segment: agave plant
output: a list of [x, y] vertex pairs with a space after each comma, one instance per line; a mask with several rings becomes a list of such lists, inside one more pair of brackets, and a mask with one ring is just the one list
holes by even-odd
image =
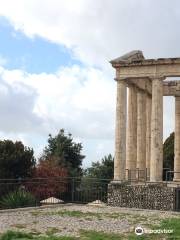
[[8, 193], [8, 194], [1, 198], [0, 203], [0, 207], [5, 208], [11, 208], [26, 207], [35, 206], [36, 204], [37, 203], [35, 198], [31, 193], [21, 189], [19, 189], [13, 192]]

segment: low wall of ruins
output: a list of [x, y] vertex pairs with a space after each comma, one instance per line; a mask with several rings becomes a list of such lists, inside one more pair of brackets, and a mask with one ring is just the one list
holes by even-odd
[[156, 184], [146, 185], [139, 185], [141, 184], [135, 185], [128, 185], [124, 183], [110, 183], [108, 187], [108, 205], [112, 206], [133, 208], [148, 209], [150, 209], [168, 211], [174, 211], [176, 207], [176, 202], [175, 204], [176, 198], [176, 188], [174, 187], [169, 187], [161, 185]]

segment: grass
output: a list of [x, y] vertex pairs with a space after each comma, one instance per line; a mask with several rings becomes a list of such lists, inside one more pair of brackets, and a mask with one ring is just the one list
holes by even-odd
[[45, 236], [36, 236], [30, 233], [30, 234], [18, 232], [9, 231], [1, 236], [0, 239], [1, 240], [31, 240], [29, 239], [36, 240], [115, 240], [124, 239], [121, 235], [113, 234], [108, 234], [100, 232], [90, 231], [86, 231], [82, 230], [80, 233], [80, 237], [64, 237], [66, 236], [58, 237], [53, 235]]
[[[77, 218], [83, 218], [86, 220], [92, 221], [94, 219], [92, 218], [97, 218], [98, 220], [102, 220], [106, 218], [115, 219], [119, 218], [123, 220], [123, 219], [127, 219], [130, 223], [135, 224], [138, 222], [140, 223], [144, 223], [148, 221], [148, 217], [137, 214], [123, 213], [103, 213], [91, 212], [73, 211], [65, 210], [61, 210], [59, 211], [55, 211], [43, 213], [44, 212], [34, 212], [30, 213], [34, 216], [37, 216], [42, 214], [49, 215], [58, 215], [63, 217], [65, 216]], [[151, 217], [154, 221], [155, 220], [153, 216]]]
[[180, 219], [178, 218], [169, 218], [171, 219], [166, 219], [161, 221], [160, 226], [156, 227], [158, 228], [155, 227], [154, 229], [164, 229], [169, 230], [167, 229], [171, 230], [172, 228], [173, 232], [173, 233], [166, 234], [169, 238], [166, 239], [180, 239]]
[[58, 228], [54, 227], [49, 227], [46, 232], [47, 235], [50, 236], [56, 233], [60, 232], [60, 230]]
[[20, 229], [23, 229], [27, 227], [27, 225], [25, 224], [14, 224], [10, 226]]
[[80, 233], [80, 239], [83, 240], [118, 240], [123, 239], [123, 236], [118, 234], [109, 234], [101, 232], [91, 231], [86, 231], [82, 230]]
[[44, 236], [39, 235], [39, 236], [32, 234], [34, 233], [28, 233], [30, 234], [25, 233], [9, 231], [1, 236], [0, 235], [0, 240], [30, 240], [28, 239], [37, 240], [122, 240], [149, 240], [174, 239], [179, 239], [180, 235], [180, 219], [174, 218], [166, 220], [162, 220], [160, 225], [153, 228], [156, 229], [172, 229], [175, 231], [171, 234], [145, 234], [141, 236], [137, 236], [135, 233], [123, 234], [124, 235], [106, 233], [93, 231], [89, 231], [81, 230], [80, 233], [80, 237], [76, 237], [54, 236], [54, 234], [58, 232], [58, 229], [49, 229], [49, 232], [45, 233], [48, 235]]
[[[131, 214], [114, 213], [102, 213], [90, 212], [74, 211], [62, 210], [60, 211], [49, 212], [47, 213], [43, 213], [41, 214], [50, 215], [54, 215], [65, 216], [79, 218], [84, 218], [90, 220], [90, 218], [95, 217], [100, 220], [102, 220], [104, 218], [111, 218], [115, 219], [118, 218], [122, 218], [122, 219], [126, 217]], [[37, 213], [31, 213], [35, 216], [36, 216], [41, 213], [40, 213], [36, 214]]]
[[90, 212], [73, 211], [64, 210], [60, 210], [62, 211], [57, 211], [45, 213], [47, 216], [47, 214], [50, 215], [54, 215], [65, 216], [79, 218], [93, 217], [97, 217], [98, 218], [102, 216], [102, 214]]
[[38, 210], [30, 212], [31, 215], [35, 217], [36, 217], [42, 214], [42, 211], [36, 211]]
[[[57, 211], [45, 213], [47, 215], [54, 215], [65, 216], [77, 218], [82, 218], [89, 221], [93, 221], [93, 218], [97, 218], [99, 221], [105, 219], [109, 218], [110, 219], [119, 219], [123, 220], [127, 219], [129, 223], [134, 224], [134, 225], [138, 223], [143, 224], [148, 224], [149, 222], [149, 220], [147, 216], [143, 216], [138, 214], [120, 213], [103, 213], [89, 212], [75, 211], [63, 210], [59, 210], [61, 211]], [[154, 224], [158, 221], [153, 221], [155, 220], [152, 215], [152, 221]], [[153, 224], [150, 225], [153, 226]], [[44, 214], [43, 212], [42, 214]]]
[[137, 236], [134, 232], [133, 234], [129, 234], [127, 239], [130, 240], [140, 239], [145, 240], [145, 239], [152, 240], [162, 240], [160, 239], [173, 240], [180, 239], [180, 218], [169, 218], [171, 219], [167, 219], [161, 220], [159, 225], [151, 225], [150, 229], [151, 228], [153, 230], [173, 230], [173, 233], [156, 233], [146, 234], [139, 236]]
[[[69, 211], [64, 209], [64, 210], [59, 211], [45, 212], [47, 213], [37, 211], [31, 212], [33, 216], [46, 215], [53, 215], [66, 216], [70, 217], [77, 218], [81, 221], [86, 220], [93, 221], [94, 218], [101, 220], [109, 218], [114, 219], [119, 218], [123, 219], [127, 219], [131, 226], [135, 226], [139, 225], [146, 229], [150, 229], [155, 230], [160, 229], [173, 230], [173, 233], [169, 234], [161, 234], [163, 233], [157, 234], [153, 233], [149, 234], [146, 233], [141, 236], [137, 236], [132, 228], [131, 232], [119, 235], [117, 234], [99, 232], [93, 231], [85, 231], [84, 229], [79, 232], [79, 237], [66, 237], [64, 236], [60, 237], [56, 235], [62, 231], [57, 228], [48, 228], [44, 236], [40, 233], [36, 232], [35, 230], [28, 234], [24, 233], [10, 231], [1, 236], [0, 235], [0, 240], [27, 240], [31, 239], [36, 240], [120, 240], [137, 240], [143, 240], [148, 239], [146, 240], [176, 239], [180, 239], [180, 218], [173, 218], [161, 220], [158, 216], [154, 215], [148, 217], [140, 214], [112, 213], [87, 212], [77, 211]], [[24, 225], [17, 225], [16, 227], [23, 230]]]
[[48, 236], [38, 236], [34, 235], [31, 233], [25, 233], [19, 232], [9, 231], [7, 232], [1, 236], [0, 235], [0, 240], [31, 240], [29, 239], [36, 240], [77, 240], [77, 238], [73, 237], [67, 237], [63, 236], [61, 237], [57, 237], [52, 235]]

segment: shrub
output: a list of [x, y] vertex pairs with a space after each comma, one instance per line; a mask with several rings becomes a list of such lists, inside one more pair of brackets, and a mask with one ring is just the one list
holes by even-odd
[[9, 193], [3, 197], [2, 198], [0, 202], [0, 206], [4, 208], [11, 208], [26, 207], [35, 206], [37, 203], [35, 197], [30, 193], [24, 190], [20, 189], [17, 190]]
[[15, 240], [22, 239], [22, 240], [25, 239], [23, 240], [33, 239], [33, 238], [30, 234], [18, 232], [8, 231], [7, 232], [3, 234], [0, 238], [0, 240], [11, 240], [15, 239], [13, 240], [17, 239]]

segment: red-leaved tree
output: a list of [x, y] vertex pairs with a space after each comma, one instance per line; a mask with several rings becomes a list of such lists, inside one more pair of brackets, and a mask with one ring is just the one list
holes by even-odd
[[39, 163], [36, 168], [33, 175], [33, 179], [32, 182], [26, 184], [26, 188], [34, 194], [37, 198], [41, 200], [50, 197], [55, 197], [59, 198], [68, 191], [69, 184], [68, 181], [68, 172], [66, 168], [65, 167], [57, 166], [56, 163], [57, 159], [56, 158], [51, 156], [51, 157], [45, 160], [41, 159], [40, 159]]

